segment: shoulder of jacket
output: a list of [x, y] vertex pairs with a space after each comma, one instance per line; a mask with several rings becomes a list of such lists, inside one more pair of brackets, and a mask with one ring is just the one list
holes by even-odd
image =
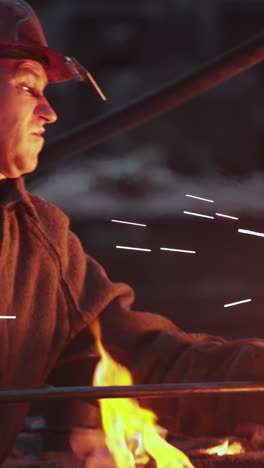
[[29, 193], [30, 200], [36, 210], [37, 216], [40, 222], [45, 228], [46, 230], [51, 231], [57, 230], [68, 229], [70, 224], [68, 216], [56, 206], [50, 203], [44, 199], [33, 194]]

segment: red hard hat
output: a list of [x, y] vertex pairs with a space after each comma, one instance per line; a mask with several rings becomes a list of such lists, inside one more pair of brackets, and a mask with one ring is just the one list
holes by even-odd
[[13, 58], [25, 58], [39, 61], [43, 66], [47, 74], [49, 83], [55, 83], [68, 81], [74, 78], [67, 65], [67, 58], [62, 54], [49, 48], [42, 27], [36, 14], [29, 4], [22, 0], [0, 0], [0, 58], [6, 57]]

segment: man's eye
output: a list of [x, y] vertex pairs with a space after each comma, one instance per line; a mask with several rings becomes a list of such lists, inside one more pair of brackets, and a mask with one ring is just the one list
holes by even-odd
[[20, 89], [27, 92], [32, 95], [35, 95], [36, 94], [34, 90], [34, 88], [24, 85], [20, 85], [19, 88]]

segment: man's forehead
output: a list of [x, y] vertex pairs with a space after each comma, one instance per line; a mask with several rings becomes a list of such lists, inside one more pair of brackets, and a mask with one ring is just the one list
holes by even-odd
[[17, 74], [31, 74], [45, 86], [47, 86], [48, 83], [48, 79], [45, 71], [42, 65], [38, 62], [31, 60], [18, 60], [17, 62], [16, 70]]
[[27, 59], [4, 58], [0, 60], [0, 68], [5, 69], [10, 76], [17, 77], [25, 75], [30, 74], [36, 78], [45, 88], [48, 84], [48, 80], [46, 72], [42, 65], [38, 62], [34, 60]]

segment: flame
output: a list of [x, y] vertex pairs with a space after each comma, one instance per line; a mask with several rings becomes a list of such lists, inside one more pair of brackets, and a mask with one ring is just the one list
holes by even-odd
[[[140, 407], [136, 400], [127, 398], [116, 398], [114, 399], [103, 399], [99, 400], [103, 428], [106, 436], [105, 440], [106, 444], [114, 459], [117, 468], [134, 468], [140, 464], [141, 466], [147, 464], [151, 457], [155, 460], [158, 468], [195, 468], [185, 454], [168, 443], [164, 439], [166, 431], [155, 424], [158, 417], [149, 410]], [[104, 348], [101, 341], [101, 333], [99, 323], [95, 322], [92, 329], [96, 342], [97, 348], [101, 358], [95, 370], [93, 381], [93, 385], [98, 386], [125, 385], [133, 385], [132, 377], [128, 369], [114, 361]]]
[[241, 443], [236, 441], [231, 443], [229, 446], [229, 440], [225, 440], [224, 442], [218, 445], [208, 449], [200, 449], [199, 451], [202, 453], [213, 454], [217, 454], [218, 456], [229, 455], [240, 454], [246, 452], [241, 444]]

